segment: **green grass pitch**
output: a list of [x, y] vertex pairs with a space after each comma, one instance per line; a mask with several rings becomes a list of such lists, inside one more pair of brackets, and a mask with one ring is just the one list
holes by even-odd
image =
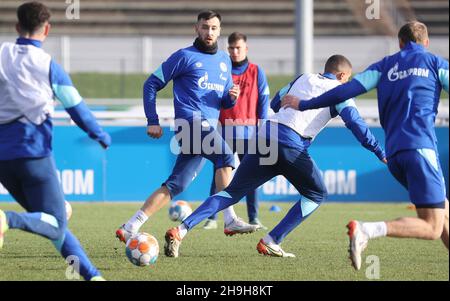
[[[297, 258], [270, 258], [259, 255], [255, 249], [257, 242], [268, 232], [262, 231], [253, 234], [229, 237], [224, 236], [221, 226], [216, 230], [202, 230], [201, 224], [188, 234], [181, 246], [179, 258], [166, 258], [163, 253], [164, 233], [170, 227], [178, 225], [168, 219], [166, 207], [149, 220], [142, 230], [156, 236], [160, 245], [160, 255], [155, 265], [148, 267], [135, 267], [127, 259], [124, 253], [125, 246], [117, 241], [114, 235], [116, 228], [131, 216], [140, 205], [136, 203], [73, 203], [73, 216], [68, 225], [79, 239], [92, 260], [108, 280], [155, 280], [159, 281], [178, 280], [246, 280], [250, 281], [263, 280], [275, 281], [284, 280], [340, 280], [361, 281], [368, 280], [366, 273], [371, 267], [373, 262], [363, 262], [362, 269], [357, 272], [353, 270], [347, 257], [347, 239], [345, 226], [348, 220], [355, 218], [371, 221], [390, 219], [402, 216], [414, 216], [415, 212], [407, 209], [407, 204], [385, 204], [363, 203], [353, 204], [333, 203], [325, 204], [286, 238], [282, 245], [285, 250], [296, 254]], [[371, 241], [364, 255], [375, 255], [379, 260], [379, 280], [449, 280], [449, 254], [441, 241], [428, 241], [405, 239], [384, 238]], [[22, 231], [14, 230], [6, 232], [4, 249], [0, 252], [0, 281], [9, 280], [66, 280], [65, 275], [67, 266], [48, 240]], [[269, 228], [273, 228], [293, 204], [277, 203], [282, 209], [279, 213], [270, 212], [269, 208], [273, 203], [261, 203], [260, 218]], [[17, 205], [9, 203], [0, 203], [1, 210], [21, 210]], [[240, 204], [235, 207], [239, 216], [246, 217], [246, 204]], [[192, 207], [197, 207], [200, 203], [194, 203]], [[219, 224], [222, 225], [221, 214]]]

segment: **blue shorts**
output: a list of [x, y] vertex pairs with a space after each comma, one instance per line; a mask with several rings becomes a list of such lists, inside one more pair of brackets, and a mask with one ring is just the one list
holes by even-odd
[[327, 191], [320, 171], [314, 161], [306, 151], [302, 151], [295, 148], [287, 147], [278, 143], [278, 157], [274, 165], [265, 165], [261, 164], [262, 155], [258, 154], [249, 154], [245, 155], [236, 172], [231, 183], [225, 190], [234, 199], [239, 200], [250, 192], [254, 190], [274, 177], [280, 175], [284, 176], [297, 190], [302, 196], [319, 204], [327, 198]]
[[441, 166], [439, 162], [438, 156], [436, 151], [432, 149], [417, 149], [415, 150], [406, 150], [398, 152], [388, 160], [388, 166], [391, 173], [408, 191], [411, 202], [418, 208], [445, 208], [446, 191], [444, 179]]
[[204, 121], [201, 124], [201, 135], [194, 137], [194, 134], [199, 134], [199, 125], [197, 124], [197, 128], [191, 125], [191, 131], [186, 135], [179, 135], [178, 140], [181, 152], [178, 156], [172, 172], [168, 179], [162, 184], [168, 188], [172, 198], [184, 191], [195, 178], [202, 169], [206, 159], [211, 161], [216, 169], [226, 167], [230, 167], [234, 169], [235, 165], [233, 152], [217, 130]]

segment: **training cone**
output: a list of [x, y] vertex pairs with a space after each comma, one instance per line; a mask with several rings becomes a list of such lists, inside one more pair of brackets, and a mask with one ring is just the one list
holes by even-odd
[[271, 206], [269, 210], [271, 211], [269, 212], [280, 212], [281, 210], [282, 209], [278, 206], [274, 205], [272, 206]]

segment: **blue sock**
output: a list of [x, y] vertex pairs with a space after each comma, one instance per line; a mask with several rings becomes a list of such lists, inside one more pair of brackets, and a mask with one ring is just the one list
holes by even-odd
[[[66, 228], [64, 235], [61, 239], [52, 241], [56, 248], [66, 260], [70, 256], [76, 256], [71, 259], [76, 261], [73, 264], [74, 268], [79, 267], [79, 271], [76, 271], [86, 280], [90, 280], [92, 277], [101, 275], [99, 271], [96, 268], [90, 261], [77, 238]], [[72, 261], [68, 263], [72, 265]]]
[[256, 197], [256, 190], [253, 190], [247, 194], [246, 197], [247, 211], [249, 219], [249, 221], [254, 221], [257, 217], [258, 209], [258, 205]]
[[273, 230], [268, 234], [272, 237], [276, 244], [280, 244], [287, 235], [293, 230], [310, 215], [321, 205], [307, 198], [302, 196], [302, 197], [290, 210], [287, 214]]
[[226, 191], [222, 191], [210, 197], [202, 204], [187, 218], [183, 222], [187, 229], [191, 229], [205, 219], [222, 210], [232, 205], [236, 204], [240, 200], [234, 200], [232, 196], [227, 193]]

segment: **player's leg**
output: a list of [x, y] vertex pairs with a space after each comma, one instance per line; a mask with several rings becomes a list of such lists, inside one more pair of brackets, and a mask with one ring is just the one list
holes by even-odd
[[[217, 220], [218, 214], [216, 213], [208, 217], [208, 218], [203, 227], [203, 229], [209, 230], [213, 229], [217, 229]], [[215, 179], [214, 172], [215, 174], [215, 167], [213, 170], [213, 177], [211, 182], [210, 191], [210, 196], [214, 195], [217, 191], [216, 192]]]
[[405, 238], [415, 238], [429, 240], [435, 240], [441, 238], [443, 233], [445, 216], [445, 208], [416, 208], [418, 217], [403, 217], [390, 221], [386, 221], [387, 229], [386, 236], [390, 237]]
[[[249, 190], [254, 189], [277, 175], [275, 166], [260, 165], [259, 155], [248, 155], [241, 163], [235, 174], [231, 183], [226, 189], [210, 197], [197, 208], [190, 216], [186, 218], [180, 226], [167, 230], [166, 235], [165, 254], [170, 257], [178, 257], [178, 251], [181, 241], [190, 230], [207, 217], [228, 207], [238, 202]], [[254, 227], [253, 232], [258, 228]]]
[[179, 154], [177, 160], [171, 174], [167, 180], [163, 183], [162, 187], [149, 197], [142, 207], [141, 210], [148, 216], [152, 215], [163, 207], [176, 196], [184, 191], [192, 182], [204, 166], [205, 161], [200, 155], [191, 155]]
[[[215, 178], [216, 191], [222, 191], [230, 184], [232, 177], [232, 172], [235, 166], [234, 158], [234, 154], [229, 145], [223, 138], [219, 132], [212, 127], [206, 128], [202, 127], [202, 156], [213, 163], [215, 170], [214, 176]], [[223, 215], [225, 227], [239, 220], [232, 206], [229, 206], [223, 210]], [[238, 223], [241, 224], [246, 228], [248, 227], [243, 223]]]
[[[246, 196], [246, 203], [249, 222], [249, 223], [253, 225], [257, 225], [262, 229], [266, 230], [268, 228], [261, 224], [261, 223], [258, 218], [258, 208], [259, 206], [257, 198], [257, 190], [255, 189], [250, 191], [249, 191]], [[240, 162], [242, 162], [245, 155], [246, 154], [238, 154], [238, 155]]]
[[[0, 161], [0, 182], [8, 191], [15, 200], [25, 209], [27, 208], [27, 202], [24, 193], [22, 189], [22, 184], [19, 178], [15, 174], [19, 167], [18, 165], [19, 160], [12, 161]], [[3, 212], [5, 211], [0, 210], [0, 249], [2, 248], [4, 241], [4, 236], [7, 230], [9, 230], [9, 222], [16, 217], [19, 221], [19, 218], [28, 213], [21, 213], [21, 215], [16, 212], [10, 211]], [[20, 229], [25, 228], [25, 226], [19, 226], [16, 228]], [[16, 225], [20, 223], [16, 221]], [[8, 214], [10, 217], [6, 218]], [[32, 215], [31, 217], [36, 216]]]
[[73, 235], [67, 227], [67, 222], [64, 201], [64, 197], [61, 186], [56, 174], [56, 167], [52, 157], [48, 157], [37, 165], [33, 164], [30, 171], [37, 171], [42, 174], [40, 185], [36, 185], [32, 179], [31, 183], [24, 182], [24, 191], [28, 202], [29, 210], [33, 212], [42, 212], [46, 214], [49, 221], [56, 220], [57, 230], [57, 236], [51, 239], [55, 247], [66, 260], [70, 259], [75, 261], [79, 267], [79, 273], [85, 280], [89, 280], [101, 278], [101, 274], [91, 262], [77, 238]]
[[[47, 158], [15, 160], [14, 164], [15, 176], [21, 180], [22, 191], [13, 188], [14, 193], [21, 201], [28, 213], [19, 213], [11, 212], [7, 217], [10, 228], [20, 229], [40, 235], [50, 239], [57, 249], [66, 260], [71, 255], [70, 259], [77, 261], [80, 275], [86, 280], [97, 279], [102, 277], [93, 264], [91, 263], [76, 237], [67, 229], [67, 224], [64, 201], [64, 196], [58, 179], [56, 173], [56, 168], [52, 157], [45, 157]], [[7, 180], [6, 184], [11, 187]]]
[[386, 236], [424, 239], [431, 240], [438, 239], [442, 237], [445, 222], [446, 210], [445, 185], [441, 169], [436, 154], [433, 150], [412, 150], [399, 153], [390, 160], [388, 165], [391, 172], [396, 178], [409, 192], [410, 198], [417, 210], [417, 217], [404, 217], [394, 220], [386, 222]]
[[177, 195], [184, 191], [186, 188], [193, 180], [202, 168], [205, 162], [205, 161], [200, 155], [193, 155], [179, 154], [171, 174], [167, 180], [154, 192], [147, 198], [142, 208], [135, 213], [127, 223], [126, 223], [116, 231], [116, 235], [122, 242], [126, 243], [130, 236], [138, 232], [147, 219], [166, 205]]
[[432, 240], [442, 238], [445, 228], [444, 226], [446, 213], [445, 186], [440, 165], [434, 150], [409, 150], [397, 153], [396, 155], [389, 159], [388, 164], [389, 170], [400, 183], [408, 190], [410, 199], [416, 207], [417, 213], [417, 217], [402, 217], [391, 221], [369, 222], [364, 222], [352, 221], [348, 224], [350, 240], [350, 252], [353, 265], [358, 270], [361, 264], [361, 253], [366, 248], [368, 240], [385, 236], [403, 238], [414, 238]]
[[327, 193], [320, 171], [312, 159], [307, 152], [302, 152], [292, 148], [279, 147], [280, 156], [278, 166], [281, 175], [284, 175], [289, 182], [298, 190], [301, 196], [300, 200], [292, 207], [284, 218], [265, 237], [261, 239], [257, 246], [258, 252], [264, 255], [279, 257], [294, 257], [293, 254], [284, 252], [280, 245], [287, 235], [297, 227], [313, 213], [327, 197]]
[[[2, 162], [0, 177], [0, 181], [15, 199], [27, 212], [21, 212], [7, 211], [6, 216], [9, 229], [18, 229], [40, 235], [51, 240], [56, 239], [61, 236], [63, 230], [58, 227], [59, 224], [64, 228], [66, 224], [64, 201], [60, 204], [53, 194], [60, 192], [59, 183], [55, 174], [51, 171], [52, 163], [49, 158], [42, 158], [38, 159], [20, 159]], [[47, 206], [46, 210], [40, 210], [45, 206], [47, 202], [52, 202], [51, 206]], [[56, 180], [56, 188], [53, 181]], [[62, 212], [62, 215], [56, 213]]]
[[445, 211], [444, 224], [443, 231], [441, 237], [442, 240], [445, 246], [449, 249], [449, 203], [448, 199], [446, 199], [445, 204]]

